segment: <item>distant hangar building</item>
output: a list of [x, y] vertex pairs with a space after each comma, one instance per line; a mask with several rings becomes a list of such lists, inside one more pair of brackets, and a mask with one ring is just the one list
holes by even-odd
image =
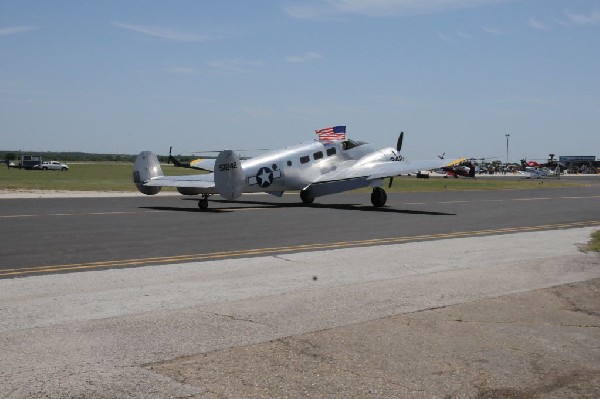
[[595, 156], [559, 156], [559, 163], [565, 166], [565, 169], [570, 173], [586, 172], [586, 169], [597, 169], [600, 165]]

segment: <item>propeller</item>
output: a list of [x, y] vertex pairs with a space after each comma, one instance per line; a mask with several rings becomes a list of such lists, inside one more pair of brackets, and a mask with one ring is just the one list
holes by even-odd
[[183, 163], [179, 161], [174, 157], [172, 155], [172, 146], [170, 146], [169, 150], [169, 154], [167, 162], [168, 164], [172, 164], [176, 167], [184, 167], [189, 168], [191, 164], [183, 162], [185, 163]]
[[397, 142], [397, 144], [396, 148], [398, 152], [400, 152], [402, 147], [403, 140], [404, 134], [404, 132], [401, 132]]
[[[396, 148], [398, 152], [398, 156], [400, 152], [402, 147], [404, 135], [404, 134], [403, 130], [400, 134], [398, 139], [397, 142]], [[388, 189], [391, 188], [391, 187], [393, 183], [393, 176], [391, 176], [389, 182]]]

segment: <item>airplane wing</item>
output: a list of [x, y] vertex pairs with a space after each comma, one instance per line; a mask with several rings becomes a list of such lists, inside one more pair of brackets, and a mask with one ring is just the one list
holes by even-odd
[[381, 161], [362, 164], [358, 162], [353, 162], [347, 161], [335, 170], [324, 174], [317, 178], [307, 187], [304, 190], [314, 197], [346, 191], [368, 186], [371, 181], [399, 175], [403, 174], [414, 173], [424, 170], [430, 170], [453, 165], [461, 162], [465, 159], [460, 159], [453, 161], [441, 159], [435, 160], [413, 161]]
[[210, 171], [210, 172], [214, 171], [214, 169], [215, 159], [207, 159], [199, 158], [201, 159], [197, 159], [190, 162], [190, 167], [196, 169]]
[[396, 176], [403, 174], [415, 173], [425, 170], [431, 170], [455, 165], [463, 161], [464, 159], [451, 160], [441, 159], [435, 160], [405, 161], [394, 161], [376, 162], [365, 164], [355, 164], [347, 168], [340, 168], [322, 175], [311, 184], [323, 183], [360, 178], [368, 180], [373, 180]]
[[215, 187], [214, 178], [214, 173], [209, 174], [174, 176], [162, 176], [154, 177], [144, 183], [144, 186], [159, 187], [173, 187], [196, 188], [202, 188], [209, 189]]

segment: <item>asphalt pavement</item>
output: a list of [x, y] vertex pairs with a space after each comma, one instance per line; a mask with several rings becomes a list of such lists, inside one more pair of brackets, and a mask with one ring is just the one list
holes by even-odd
[[349, 193], [319, 198], [317, 205], [302, 206], [295, 193], [279, 199], [268, 195], [248, 195], [237, 201], [212, 200], [208, 213], [200, 211], [194, 198], [169, 195], [90, 198], [58, 198], [0, 199], [0, 219], [5, 227], [0, 233], [0, 278], [42, 273], [117, 267], [134, 267], [151, 264], [164, 264], [248, 256], [322, 249], [324, 245], [344, 247], [355, 245], [378, 245], [387, 242], [431, 239], [521, 231], [533, 228], [554, 228], [593, 225], [600, 220], [600, 183], [586, 187], [551, 189], [409, 193], [389, 193], [387, 207], [375, 209], [369, 204], [369, 193]]

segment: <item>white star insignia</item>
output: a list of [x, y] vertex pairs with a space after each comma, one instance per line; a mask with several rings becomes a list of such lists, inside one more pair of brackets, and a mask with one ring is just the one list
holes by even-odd
[[265, 182], [267, 185], [271, 183], [270, 182], [269, 177], [271, 173], [267, 172], [267, 171], [265, 168], [262, 173], [258, 176], [259, 181], [260, 179], [260, 184], [261, 186], [265, 186]]

